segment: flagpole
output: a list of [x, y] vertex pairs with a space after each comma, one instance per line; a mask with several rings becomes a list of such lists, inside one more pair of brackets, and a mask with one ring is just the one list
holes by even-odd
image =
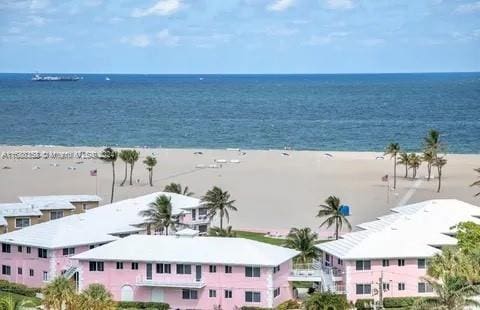
[[96, 195], [98, 195], [98, 170], [97, 168], [95, 169], [96, 173], [95, 175], [96, 183], [95, 181], [96, 185], [95, 184], [96, 191]]
[[387, 178], [387, 203], [389, 203], [389, 197], [390, 185], [389, 181], [390, 179], [388, 176]]

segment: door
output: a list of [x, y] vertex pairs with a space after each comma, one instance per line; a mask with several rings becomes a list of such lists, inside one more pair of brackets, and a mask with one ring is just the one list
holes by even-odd
[[153, 287], [152, 290], [151, 301], [154, 302], [164, 302], [164, 293], [163, 288], [155, 287]]
[[152, 265], [153, 264], [150, 263], [146, 264], [146, 280], [152, 280]]
[[133, 301], [133, 288], [129, 285], [124, 285], [121, 289], [121, 301]]
[[200, 265], [196, 265], [196, 281], [199, 282], [201, 281], [202, 277], [202, 266]]

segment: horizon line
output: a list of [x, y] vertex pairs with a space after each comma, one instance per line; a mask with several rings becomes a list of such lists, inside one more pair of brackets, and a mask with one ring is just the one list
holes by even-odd
[[194, 73], [151, 73], [117, 72], [118, 73], [110, 72], [99, 72], [95, 73], [81, 72], [53, 72], [53, 71], [41, 73], [37, 71], [38, 72], [0, 72], [0, 74], [74, 74], [97, 75], [354, 75], [397, 74], [438, 74], [461, 73], [480, 73], [480, 71], [416, 71], [394, 72], [338, 72], [316, 73], [290, 73], [286, 72], [274, 73], [210, 73], [200, 73], [202, 72]]

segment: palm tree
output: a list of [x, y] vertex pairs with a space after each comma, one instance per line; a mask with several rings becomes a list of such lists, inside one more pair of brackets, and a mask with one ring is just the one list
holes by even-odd
[[[476, 181], [471, 184], [470, 186], [479, 186], [480, 188], [480, 175], [479, 176], [479, 180]], [[480, 168], [475, 168], [477, 169], [473, 169], [480, 174], [480, 169]], [[475, 196], [479, 196], [480, 194], [480, 192], [479, 192], [475, 194]]]
[[393, 188], [396, 189], [396, 172], [397, 160], [397, 156], [400, 151], [400, 145], [397, 143], [390, 143], [387, 147], [386, 152], [385, 150], [385, 155], [390, 155], [394, 160], [394, 183]]
[[164, 192], [168, 192], [180, 194], [186, 196], [190, 196], [194, 195], [194, 193], [190, 191], [188, 186], [185, 186], [185, 188], [182, 188], [182, 185], [178, 183], [173, 183], [173, 182], [165, 186], [164, 191]]
[[480, 306], [480, 302], [477, 301], [471, 298], [480, 293], [480, 286], [466, 283], [464, 279], [460, 277], [451, 276], [447, 276], [439, 280], [426, 277], [425, 280], [433, 289], [436, 294], [436, 298], [426, 299], [423, 300], [419, 303], [426, 308], [423, 309], [430, 309], [461, 310], [471, 306], [476, 307]]
[[434, 158], [436, 158], [439, 152], [441, 151], [442, 145], [440, 141], [440, 135], [439, 131], [432, 129], [430, 129], [427, 135], [424, 139], [425, 149], [427, 151], [431, 151]]
[[442, 252], [435, 255], [429, 259], [427, 274], [432, 277], [437, 279], [448, 276], [465, 275], [465, 256], [458, 249], [454, 248], [447, 248], [442, 249]]
[[127, 174], [128, 176], [127, 170], [128, 162], [130, 154], [130, 150], [121, 150], [119, 153], [118, 157], [125, 163], [125, 169], [124, 178], [120, 185], [121, 186], [123, 186], [125, 183], [127, 179]]
[[432, 150], [428, 149], [427, 149], [423, 151], [422, 160], [427, 163], [427, 170], [428, 176], [427, 180], [430, 181], [431, 177], [431, 170], [433, 163], [435, 159], [434, 153]]
[[318, 211], [317, 217], [323, 218], [326, 217], [325, 221], [321, 223], [320, 227], [327, 225], [327, 228], [329, 228], [333, 225], [335, 225], [335, 237], [337, 241], [339, 238], [339, 231], [342, 229], [343, 225], [347, 225], [348, 229], [351, 230], [351, 225], [345, 215], [341, 212], [341, 208], [340, 199], [334, 196], [329, 196], [325, 201], [326, 205], [320, 205], [321, 210]]
[[211, 227], [208, 232], [209, 237], [210, 236], [221, 237], [236, 237], [236, 233], [232, 230], [232, 226], [227, 226], [226, 229], [222, 229], [219, 227]]
[[447, 160], [442, 157], [436, 157], [434, 162], [433, 165], [437, 167], [438, 181], [438, 185], [437, 192], [440, 192], [441, 187], [442, 169], [446, 164], [447, 162]]
[[145, 160], [142, 162], [147, 166], [146, 170], [147, 168], [149, 175], [149, 182], [150, 186], [153, 186], [153, 169], [155, 165], [156, 167], [157, 162], [156, 158], [151, 156], [147, 156]]
[[405, 178], [409, 177], [408, 176], [409, 160], [409, 155], [405, 152], [403, 152], [399, 154], [398, 160], [397, 164], [400, 165], [405, 165]]
[[237, 211], [237, 208], [234, 206], [235, 200], [230, 200], [230, 194], [226, 191], [221, 191], [223, 190], [215, 185], [211, 190], [207, 191], [207, 193], [203, 196], [201, 200], [204, 204], [207, 209], [207, 214], [211, 220], [218, 214], [220, 217], [220, 229], [223, 229], [223, 218], [225, 217], [229, 223], [229, 210], [233, 211]]
[[115, 163], [118, 157], [118, 152], [109, 147], [108, 147], [103, 150], [103, 151], [100, 158], [102, 161], [111, 163], [112, 167], [112, 182], [111, 197], [111, 201], [110, 201], [112, 204], [114, 197], [115, 175]]
[[36, 307], [35, 303], [28, 299], [21, 299], [15, 298], [14, 299], [12, 295], [5, 295], [1, 297], [0, 298], [0, 309], [3, 310], [19, 310], [32, 309]]
[[412, 153], [408, 155], [408, 160], [409, 164], [413, 171], [413, 176], [414, 180], [416, 178], [417, 170], [420, 167], [421, 163], [421, 157], [414, 153]]
[[60, 310], [73, 308], [76, 298], [75, 290], [72, 283], [64, 277], [60, 276], [61, 277], [57, 277], [43, 289], [43, 304], [47, 309], [56, 310]]
[[284, 245], [286, 247], [294, 249], [301, 253], [295, 258], [296, 263], [304, 264], [309, 263], [318, 258], [319, 254], [317, 249], [315, 245], [318, 241], [318, 237], [316, 233], [312, 232], [310, 228], [301, 228], [303, 229], [292, 228], [286, 238]]
[[79, 298], [82, 309], [89, 309], [96, 310], [94, 309], [103, 310], [112, 310], [117, 309], [116, 304], [113, 300], [110, 292], [101, 284], [91, 284], [80, 294]]
[[134, 150], [130, 150], [130, 153], [128, 158], [128, 162], [130, 165], [130, 185], [133, 185], [132, 179], [133, 177], [133, 172], [134, 164], [138, 161], [140, 153], [138, 151]]
[[156, 230], [165, 230], [165, 234], [168, 235], [169, 226], [170, 227], [174, 228], [178, 221], [178, 217], [172, 214], [172, 209], [171, 198], [165, 195], [161, 195], [156, 198], [154, 202], [150, 203], [149, 209], [140, 211], [139, 214], [141, 216], [146, 217], [147, 234], [151, 234], [151, 230], [152, 226]]

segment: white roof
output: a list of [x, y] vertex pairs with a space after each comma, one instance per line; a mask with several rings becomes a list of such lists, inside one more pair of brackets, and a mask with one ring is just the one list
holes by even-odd
[[159, 195], [164, 194], [171, 197], [172, 207], [172, 213], [176, 214], [180, 214], [188, 211], [183, 211], [182, 206], [191, 206], [199, 203], [199, 199], [172, 193], [166, 193], [158, 192], [147, 195], [121, 201], [88, 210], [84, 213], [68, 216], [55, 220], [34, 225], [12, 232], [0, 235], [0, 242], [37, 246], [47, 248], [60, 248], [70, 246], [104, 243], [118, 239], [114, 234], [131, 233], [145, 230], [138, 225], [144, 223], [145, 219], [139, 215], [139, 211], [148, 209], [150, 203]]
[[29, 216], [40, 216], [42, 215], [41, 211], [34, 207], [30, 205], [22, 203], [2, 203], [4, 204], [0, 204], [0, 218], [8, 217]]
[[188, 228], [187, 228], [180, 230], [176, 232], [175, 231], [175, 235], [180, 236], [195, 236], [199, 235], [199, 232], [200, 231]]
[[87, 260], [100, 260], [113, 261], [117, 260], [128, 261], [163, 262], [241, 265], [270, 266], [276, 266], [298, 255], [299, 251], [251, 240], [240, 238], [202, 237], [193, 237], [189, 238], [174, 236], [144, 235], [132, 235], [127, 237], [76, 255], [72, 259]]
[[318, 248], [328, 253], [345, 260], [352, 259], [393, 258], [406, 258], [429, 257], [440, 252], [438, 246], [455, 245], [457, 241], [453, 236], [452, 226], [464, 221], [472, 221], [480, 224], [480, 207], [475, 206], [458, 200], [450, 199], [442, 199], [440, 200], [431, 200], [392, 209], [394, 213], [380, 217], [374, 221], [357, 225], [361, 230], [345, 234], [341, 239], [316, 245]]
[[72, 202], [97, 202], [102, 201], [100, 197], [96, 195], [49, 195], [47, 196], [22, 196], [18, 198], [24, 203], [29, 204], [42, 210], [68, 209], [76, 209]]

